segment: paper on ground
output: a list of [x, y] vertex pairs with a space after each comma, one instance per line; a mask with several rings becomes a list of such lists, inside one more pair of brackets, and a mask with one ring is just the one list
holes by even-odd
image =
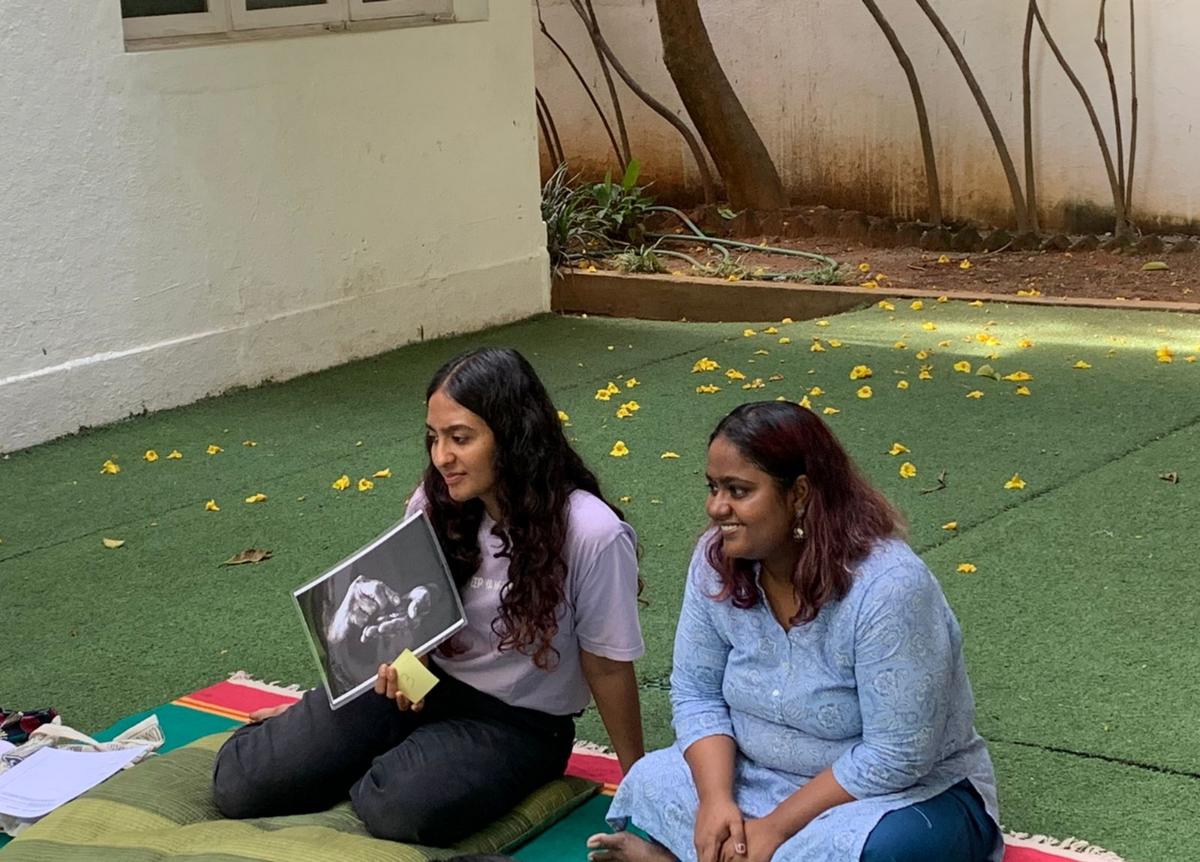
[[105, 780], [145, 753], [144, 746], [122, 750], [102, 752], [81, 752], [51, 748], [43, 748], [0, 776], [0, 813], [24, 819], [31, 819], [41, 817]]

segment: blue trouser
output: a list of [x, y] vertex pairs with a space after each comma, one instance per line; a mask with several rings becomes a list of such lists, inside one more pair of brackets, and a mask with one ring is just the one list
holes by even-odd
[[435, 670], [441, 678], [420, 712], [400, 711], [394, 702], [371, 691], [333, 711], [323, 690], [313, 690], [283, 714], [237, 730], [221, 749], [215, 761], [213, 791], [217, 807], [226, 817], [239, 818], [286, 815], [325, 810], [348, 796], [356, 813], [375, 837], [436, 846], [450, 846], [508, 811], [512, 805], [546, 782], [563, 774], [573, 744], [573, 718], [513, 707]]
[[869, 835], [860, 858], [862, 862], [986, 862], [1000, 838], [998, 829], [988, 814], [980, 797], [968, 781], [964, 780], [931, 799], [890, 812], [882, 818]]

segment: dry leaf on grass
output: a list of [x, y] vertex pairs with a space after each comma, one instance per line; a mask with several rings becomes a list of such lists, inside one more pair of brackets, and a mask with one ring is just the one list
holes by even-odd
[[102, 543], [105, 548], [112, 549], [116, 549], [121, 547], [125, 544], [125, 540], [108, 538], [102, 538]]
[[1172, 484], [1179, 484], [1179, 477], [1178, 473], [1174, 471], [1159, 474], [1159, 478]]
[[242, 551], [220, 564], [222, 566], [230, 566], [259, 563], [268, 560], [273, 556], [273, 552], [269, 550], [252, 548]]

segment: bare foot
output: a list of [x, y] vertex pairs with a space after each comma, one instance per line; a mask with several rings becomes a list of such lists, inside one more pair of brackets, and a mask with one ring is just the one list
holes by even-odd
[[649, 842], [629, 832], [619, 832], [610, 834], [600, 833], [589, 837], [587, 844], [589, 851], [588, 857], [591, 862], [677, 862], [674, 856], [663, 846]]

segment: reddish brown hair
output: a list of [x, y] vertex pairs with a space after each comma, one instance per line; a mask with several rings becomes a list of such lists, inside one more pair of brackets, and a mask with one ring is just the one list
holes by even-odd
[[[852, 565], [866, 556], [876, 542], [904, 531], [902, 517], [883, 495], [867, 482], [824, 422], [811, 411], [792, 403], [771, 401], [743, 404], [720, 421], [708, 442], [721, 436], [734, 445], [742, 457], [773, 478], [782, 496], [802, 475], [807, 477], [810, 488], [802, 523], [805, 535], [793, 581], [800, 606], [792, 624], [811, 622], [826, 603], [844, 598], [853, 579]], [[725, 557], [722, 537], [718, 534], [709, 542], [707, 559], [720, 576], [724, 587], [716, 599], [730, 598], [736, 607], [747, 609], [758, 604], [754, 561]]]

